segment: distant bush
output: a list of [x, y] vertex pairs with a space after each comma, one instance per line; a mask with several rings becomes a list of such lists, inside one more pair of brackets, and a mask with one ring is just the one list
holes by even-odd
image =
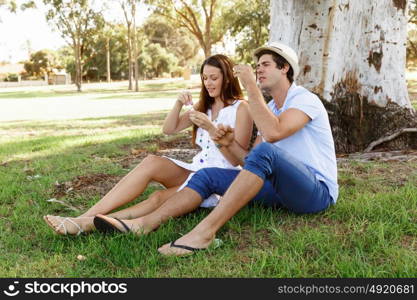
[[44, 79], [40, 76], [30, 75], [26, 72], [22, 72], [20, 73], [21, 77], [21, 80], [30, 81], [41, 80]]
[[181, 77], [183, 76], [184, 68], [179, 66], [175, 66], [171, 72], [171, 77]]
[[4, 80], [4, 81], [9, 82], [18, 82], [18, 74], [14, 73], [9, 73]]
[[43, 78], [38, 76], [29, 76], [24, 79], [26, 80], [33, 80], [31, 81], [43, 80]]

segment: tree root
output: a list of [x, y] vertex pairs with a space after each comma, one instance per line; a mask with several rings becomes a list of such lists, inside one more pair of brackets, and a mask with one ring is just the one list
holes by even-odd
[[417, 132], [417, 128], [403, 128], [388, 136], [383, 137], [369, 144], [369, 146], [363, 151], [365, 152], [369, 152], [375, 147], [385, 142], [390, 141], [396, 138], [402, 134], [404, 133], [413, 132]]
[[393, 151], [373, 152], [364, 153], [364, 152], [353, 153], [348, 155], [344, 155], [337, 158], [338, 163], [340, 162], [349, 161], [372, 162], [408, 162], [417, 161], [417, 151], [407, 150], [406, 151], [402, 150], [397, 150]]

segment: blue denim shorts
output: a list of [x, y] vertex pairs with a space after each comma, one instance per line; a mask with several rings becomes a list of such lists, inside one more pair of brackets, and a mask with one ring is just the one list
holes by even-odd
[[[283, 207], [295, 213], [316, 213], [324, 210], [328, 208], [332, 202], [326, 183], [317, 179], [313, 171], [288, 153], [280, 149], [269, 143], [261, 143], [251, 151], [245, 160], [244, 170], [248, 171], [258, 176], [264, 181], [264, 185], [258, 193], [251, 201], [251, 203], [258, 203], [270, 207]], [[192, 178], [186, 186], [197, 192], [204, 199], [214, 193], [219, 195], [223, 195], [240, 172], [239, 170], [235, 170], [218, 168], [207, 168], [199, 170]], [[248, 186], [252, 183], [248, 182]]]

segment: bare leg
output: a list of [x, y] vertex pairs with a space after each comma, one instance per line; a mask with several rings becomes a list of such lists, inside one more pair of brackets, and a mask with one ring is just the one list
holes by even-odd
[[[201, 196], [193, 190], [185, 187], [184, 189], [176, 193], [157, 209], [151, 213], [139, 218], [128, 220], [122, 220], [131, 230], [133, 232], [137, 234], [146, 234], [156, 229], [170, 218], [180, 216], [193, 211], [198, 208], [202, 201]], [[97, 215], [105, 219], [121, 231], [125, 231], [122, 225], [116, 220], [110, 217], [101, 215]]]
[[[177, 240], [176, 244], [189, 246], [195, 248], [207, 248], [211, 243], [214, 240], [216, 232], [257, 194], [264, 184], [263, 180], [256, 175], [246, 170], [242, 170], [233, 182], [216, 208], [191, 231]], [[164, 255], [186, 255], [191, 253], [191, 251], [174, 247], [170, 247], [170, 244], [165, 244], [157, 250]]]
[[169, 188], [181, 185], [187, 178], [190, 173], [191, 172], [178, 166], [168, 159], [159, 156], [149, 155], [134, 169], [119, 182], [98, 202], [80, 217], [91, 217], [97, 214], [106, 214], [114, 209], [123, 205], [137, 198], [146, 188], [150, 181], [154, 181], [158, 182]]
[[149, 196], [149, 198], [134, 205], [125, 209], [106, 215], [110, 217], [115, 217], [121, 219], [133, 219], [141, 217], [151, 213], [157, 209], [163, 204], [178, 190], [179, 186], [178, 186], [163, 190], [156, 191]]
[[[157, 191], [151, 194], [149, 198], [140, 202], [135, 205], [111, 214], [109, 216], [121, 219], [131, 219], [143, 216], [152, 212], [162, 205], [167, 199], [177, 191], [178, 187], [174, 187], [165, 190]], [[57, 216], [52, 216], [48, 215], [43, 217], [45, 221], [56, 233], [65, 235], [67, 234], [76, 235], [83, 232], [88, 232], [96, 229], [93, 223], [94, 217], [88, 217], [68, 218]]]
[[[54, 216], [48, 215], [44, 217], [45, 222], [55, 231], [59, 234], [76, 234], [82, 231], [86, 232], [94, 230], [93, 219], [96, 214], [105, 214], [137, 198], [145, 189], [150, 181], [156, 181], [162, 184], [169, 189], [181, 185], [186, 179], [191, 172], [180, 167], [168, 159], [152, 155], [149, 155], [134, 169], [128, 174], [110, 191], [98, 202], [86, 212], [77, 218], [65, 218], [58, 216]], [[153, 206], [146, 203], [138, 206], [149, 212]], [[139, 215], [143, 214], [139, 210]]]

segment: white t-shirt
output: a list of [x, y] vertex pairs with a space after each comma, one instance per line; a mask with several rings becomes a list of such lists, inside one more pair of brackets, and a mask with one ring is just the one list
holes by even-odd
[[284, 111], [291, 108], [301, 110], [312, 119], [303, 128], [292, 135], [286, 138], [274, 143], [275, 146], [291, 154], [314, 172], [318, 180], [325, 182], [328, 188], [334, 204], [338, 197], [337, 170], [337, 165], [333, 138], [327, 112], [324, 106], [318, 97], [306, 89], [293, 83], [288, 91], [285, 101], [281, 109], [278, 109], [273, 99], [267, 105], [275, 115], [279, 115]]

